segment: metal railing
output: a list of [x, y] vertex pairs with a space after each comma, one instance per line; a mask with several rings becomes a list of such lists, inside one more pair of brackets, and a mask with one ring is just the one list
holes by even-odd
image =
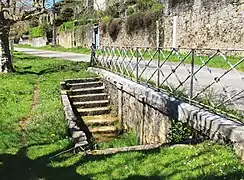
[[177, 49], [138, 47], [105, 47], [105, 46], [98, 49], [92, 49], [91, 65], [109, 70], [130, 79], [147, 85], [160, 91], [163, 91], [175, 97], [182, 99], [191, 103], [225, 115], [237, 119], [243, 119], [244, 115], [244, 56], [243, 58], [244, 50], [230, 50], [208, 49]]

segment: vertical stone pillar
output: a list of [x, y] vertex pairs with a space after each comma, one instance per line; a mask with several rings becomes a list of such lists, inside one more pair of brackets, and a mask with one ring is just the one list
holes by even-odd
[[117, 85], [118, 93], [118, 115], [119, 121], [123, 126], [123, 88], [122, 84], [118, 83]]
[[145, 137], [145, 133], [144, 135], [145, 131], [145, 98], [147, 97], [143, 96], [139, 96], [139, 99], [138, 99], [141, 104], [142, 102], [142, 117], [140, 121], [139, 140], [139, 144], [145, 144], [146, 142]]
[[170, 10], [172, 6], [172, 0], [161, 0], [161, 1], [164, 5], [164, 15], [167, 16], [170, 14]]

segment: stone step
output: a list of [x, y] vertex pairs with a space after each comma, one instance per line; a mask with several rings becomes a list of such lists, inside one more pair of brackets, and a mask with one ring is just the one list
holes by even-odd
[[81, 115], [82, 116], [90, 116], [95, 115], [108, 114], [110, 112], [110, 108], [108, 107], [96, 107], [94, 108], [78, 108], [77, 110]]
[[103, 93], [105, 88], [104, 86], [100, 86], [102, 87], [91, 88], [87, 88], [77, 89], [69, 91], [69, 94], [72, 95], [79, 95], [90, 94], [94, 94]]
[[94, 134], [93, 135], [94, 139], [95, 137], [96, 142], [100, 143], [101, 142], [107, 142], [112, 140], [118, 136], [117, 133], [110, 133], [102, 134], [96, 133]]
[[97, 133], [101, 134], [106, 133], [115, 133], [116, 135], [117, 131], [117, 127], [113, 126], [102, 126], [100, 127], [94, 127], [90, 129], [90, 132], [96, 134]]
[[104, 107], [108, 106], [109, 102], [109, 100], [100, 100], [96, 101], [92, 101], [78, 102], [74, 102], [73, 105], [77, 108], [87, 108], [100, 107]]
[[96, 93], [98, 94], [93, 94], [77, 95], [70, 95], [71, 100], [74, 102], [90, 101], [106, 100], [108, 99], [108, 94], [106, 93]]
[[99, 81], [94, 81], [96, 82], [91, 82], [77, 83], [69, 84], [70, 90], [80, 89], [85, 88], [94, 88], [103, 86], [103, 82]]
[[114, 116], [108, 115], [100, 115], [96, 116], [93, 116], [83, 117], [85, 124], [89, 126], [97, 126], [108, 125], [112, 125], [116, 123], [117, 121], [118, 123], [118, 118]]
[[76, 83], [81, 83], [92, 82], [101, 81], [101, 78], [97, 77], [93, 78], [83, 78], [71, 79], [67, 79], [66, 78], [65, 83], [68, 85]]

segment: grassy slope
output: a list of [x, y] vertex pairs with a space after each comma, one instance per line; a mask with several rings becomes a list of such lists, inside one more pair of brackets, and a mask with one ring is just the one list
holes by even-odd
[[[66, 135], [65, 122], [59, 95], [59, 82], [66, 78], [84, 77], [93, 76], [86, 71], [87, 64], [28, 56], [18, 53], [15, 60], [16, 73], [4, 75], [0, 75], [0, 110], [0, 119], [1, 123], [0, 140], [0, 171], [1, 179], [21, 179], [25, 180], [30, 179], [59, 179], [152, 179], [225, 179], [239, 179], [244, 178], [244, 166], [240, 164], [239, 160], [234, 153], [229, 147], [208, 142], [203, 143], [192, 147], [170, 147], [148, 152], [139, 152], [118, 154], [113, 156], [85, 157], [69, 153], [55, 158], [49, 159], [59, 152], [70, 147], [70, 143], [67, 139]], [[126, 135], [121, 138], [110, 143], [104, 143], [100, 145], [101, 148], [114, 147], [134, 144], [136, 140], [135, 135]], [[34, 109], [31, 108], [32, 104], [33, 90], [34, 86], [38, 86], [39, 92], [39, 100]], [[20, 132], [19, 121], [30, 117], [28, 126], [24, 132]], [[23, 134], [27, 138], [23, 140]]]
[[[65, 125], [61, 103], [60, 101], [59, 82], [66, 78], [85, 77], [91, 76], [91, 74], [86, 71], [88, 64], [81, 63], [58, 60], [47, 59], [38, 57], [26, 56], [19, 53], [16, 55], [15, 64], [16, 72], [11, 74], [1, 75], [0, 82], [1, 85], [0, 90], [0, 113], [1, 129], [0, 133], [1, 137], [0, 146], [1, 149], [6, 149], [12, 146], [16, 146], [19, 147], [21, 140], [19, 122], [30, 117], [31, 117], [31, 122], [28, 127], [28, 131], [26, 135], [27, 139], [27, 144], [36, 142], [49, 143], [50, 141], [54, 142], [55, 140], [66, 136]], [[36, 108], [31, 111], [34, 85], [38, 87], [38, 91], [39, 101]], [[51, 135], [54, 138], [50, 138]]]

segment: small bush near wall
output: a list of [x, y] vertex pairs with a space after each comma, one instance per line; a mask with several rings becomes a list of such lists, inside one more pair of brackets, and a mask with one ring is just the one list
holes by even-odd
[[131, 34], [135, 33], [140, 30], [144, 30], [147, 29], [150, 34], [153, 31], [155, 31], [156, 22], [159, 18], [159, 13], [157, 12], [151, 12], [143, 13], [139, 12], [139, 13], [134, 14], [128, 17], [126, 21], [125, 27], [126, 29], [126, 33], [129, 35], [133, 35]]
[[169, 139], [174, 143], [178, 143], [182, 142], [186, 140], [192, 139], [194, 131], [187, 126], [187, 123], [182, 123], [181, 121], [173, 120], [172, 119], [171, 136]]
[[126, 29], [126, 33], [130, 35], [131, 35], [135, 32], [139, 30], [145, 29], [144, 28], [144, 22], [143, 18], [144, 14], [142, 13], [136, 13], [138, 14], [134, 14], [128, 17], [126, 21], [125, 27]]
[[43, 37], [46, 35], [46, 28], [43, 26], [37, 26], [39, 27], [34, 27], [29, 29], [29, 32], [30, 38], [34, 38]]
[[102, 33], [104, 34], [108, 33], [107, 32], [108, 25], [111, 20], [108, 16], [104, 16], [101, 20], [101, 27], [100, 25]]
[[117, 41], [116, 40], [120, 31], [122, 27], [122, 20], [120, 19], [113, 19], [115, 20], [111, 20], [108, 25], [107, 29], [110, 37], [111, 37], [113, 41]]
[[74, 25], [73, 21], [67, 21], [69, 22], [64, 22], [62, 25], [61, 23], [60, 30], [62, 32], [70, 30], [73, 30], [75, 26]]

